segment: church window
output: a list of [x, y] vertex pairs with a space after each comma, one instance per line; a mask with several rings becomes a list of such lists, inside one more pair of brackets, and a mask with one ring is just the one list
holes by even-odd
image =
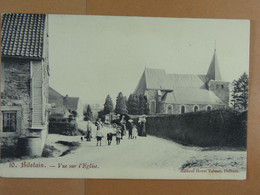
[[223, 83], [221, 86], [222, 90], [224, 87]]
[[156, 113], [156, 104], [155, 100], [152, 100], [151, 103], [150, 109], [151, 113]]
[[181, 114], [184, 114], [185, 112], [185, 106], [183, 104], [181, 107]]
[[169, 105], [167, 108], [167, 114], [172, 114], [172, 109], [173, 111], [172, 106], [173, 105]]
[[212, 107], [211, 109], [211, 106], [207, 106], [206, 110], [209, 111], [211, 111]]
[[194, 106], [194, 112], [196, 112], [200, 109], [199, 108], [196, 104], [196, 106]]

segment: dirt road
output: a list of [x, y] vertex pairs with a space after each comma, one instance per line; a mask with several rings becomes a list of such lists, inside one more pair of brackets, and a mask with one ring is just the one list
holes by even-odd
[[[80, 146], [66, 155], [61, 157], [44, 158], [40, 158], [28, 160], [25, 162], [40, 162], [46, 165], [46, 168], [57, 168], [59, 163], [69, 165], [74, 165], [78, 167], [80, 163], [85, 163], [89, 165], [92, 163], [100, 169], [100, 174], [94, 173], [89, 177], [114, 177], [111, 173], [120, 177], [125, 178], [131, 177], [138, 178], [138, 174], [140, 171], [148, 173], [154, 173], [159, 170], [164, 170], [164, 174], [169, 178], [178, 178], [181, 168], [188, 170], [201, 169], [214, 169], [219, 170], [230, 169], [245, 172], [246, 166], [246, 151], [203, 151], [202, 148], [194, 147], [189, 147], [178, 144], [172, 141], [152, 136], [143, 137], [139, 137], [136, 139], [128, 139], [126, 135], [118, 146], [116, 144], [115, 137], [113, 137], [112, 145], [108, 145], [105, 136], [102, 141], [102, 146], [96, 146], [96, 139], [93, 139], [89, 142], [80, 140], [80, 136], [65, 136], [52, 134], [47, 137], [47, 144], [51, 145], [60, 140], [71, 142], [80, 142]], [[155, 174], [148, 175], [140, 178], [161, 178]], [[115, 173], [115, 170], [124, 170], [125, 175]], [[78, 175], [70, 170], [66, 173], [73, 173], [76, 175], [68, 175], [71, 177], [78, 177]], [[110, 129], [105, 127], [103, 130], [104, 136]], [[8, 166], [8, 162], [4, 164], [0, 165], [0, 167]], [[182, 178], [186, 178], [186, 174], [179, 177]], [[62, 145], [60, 149], [64, 149]], [[92, 134], [95, 135], [95, 130]], [[197, 176], [193, 174], [195, 178]]]

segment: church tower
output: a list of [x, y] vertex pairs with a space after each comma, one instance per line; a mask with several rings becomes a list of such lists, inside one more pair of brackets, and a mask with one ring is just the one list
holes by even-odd
[[219, 67], [218, 61], [216, 53], [216, 49], [215, 47], [213, 57], [210, 64], [207, 74], [209, 80], [216, 80], [220, 81], [222, 80]]
[[215, 93], [216, 96], [220, 98], [225, 105], [228, 106], [229, 104], [229, 82], [222, 81], [222, 76], [221, 78], [220, 70], [219, 66], [216, 52], [216, 48], [215, 47], [214, 52], [209, 68], [207, 74], [206, 73], [207, 79], [207, 85], [209, 90]]

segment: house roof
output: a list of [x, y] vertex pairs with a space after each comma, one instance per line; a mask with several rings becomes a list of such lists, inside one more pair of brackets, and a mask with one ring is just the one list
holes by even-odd
[[2, 56], [30, 57], [31, 58], [43, 58], [43, 53], [44, 31], [45, 25], [46, 15], [42, 14], [16, 14], [10, 13], [8, 14], [3, 14], [2, 17], [2, 37], [1, 35], [2, 50], [1, 52]]
[[75, 111], [78, 109], [78, 105], [79, 99], [78, 97], [64, 97], [63, 103], [64, 105], [68, 110]]
[[51, 100], [56, 100], [63, 99], [63, 96], [58, 92], [56, 90], [49, 86], [48, 94], [49, 98], [49, 102]]

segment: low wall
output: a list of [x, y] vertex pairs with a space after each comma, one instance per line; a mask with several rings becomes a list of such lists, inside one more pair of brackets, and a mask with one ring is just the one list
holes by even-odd
[[203, 112], [189, 113], [178, 115], [171, 115], [157, 116], [147, 117], [146, 126], [146, 132], [151, 135], [167, 138], [186, 145], [191, 145], [204, 147], [211, 146], [238, 147], [246, 147], [247, 125], [247, 112], [241, 113], [236, 112], [231, 110], [213, 110], [215, 111]]

